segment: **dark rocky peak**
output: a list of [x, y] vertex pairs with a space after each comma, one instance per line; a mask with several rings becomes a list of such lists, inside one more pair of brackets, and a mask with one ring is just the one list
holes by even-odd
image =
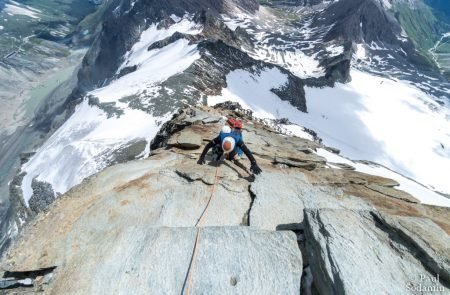
[[320, 27], [329, 27], [331, 28], [324, 37], [324, 41], [329, 42], [351, 42], [359, 44], [366, 44], [366, 50], [374, 55], [383, 56], [390, 55], [394, 57], [393, 65], [402, 71], [414, 71], [418, 70], [425, 71], [429, 71], [431, 66], [429, 62], [416, 48], [412, 41], [404, 34], [401, 26], [392, 11], [386, 9], [382, 1], [376, 0], [342, 0], [333, 3], [319, 13], [314, 16], [313, 26]]
[[312, 6], [324, 3], [325, 2], [336, 2], [339, 0], [333, 0], [329, 1], [323, 0], [298, 0], [297, 2], [301, 3], [305, 6]]
[[[183, 14], [177, 1], [170, 1], [172, 6], [166, 4], [156, 4], [152, 6], [147, 3], [137, 2], [128, 12], [121, 7], [120, 17], [106, 21], [102, 33], [87, 55], [79, 76], [80, 89], [84, 91], [107, 84], [111, 81], [136, 71], [139, 66], [134, 65], [118, 70], [123, 63], [125, 55], [139, 39], [143, 31], [153, 24], [157, 24], [158, 29], [167, 29], [179, 21], [174, 15], [187, 17], [202, 27], [202, 32], [193, 36], [188, 33], [176, 32], [147, 46], [148, 51], [160, 49], [181, 39], [189, 40], [191, 44], [196, 43], [202, 57], [186, 71], [163, 82], [162, 86], [175, 91], [170, 95], [162, 91], [160, 96], [152, 98], [153, 103], [144, 109], [152, 113], [162, 114], [167, 111], [167, 101], [172, 101], [170, 108], [179, 107], [181, 101], [193, 102], [204, 95], [216, 94], [222, 87], [226, 87], [225, 76], [238, 68], [250, 70], [255, 66], [260, 69], [278, 65], [281, 71], [289, 76], [290, 86], [277, 92], [281, 99], [288, 100], [301, 110], [306, 111], [304, 100], [303, 83], [285, 70], [281, 64], [273, 61], [257, 62], [252, 54], [264, 48], [264, 40], [257, 40], [254, 31], [265, 30], [270, 33], [271, 28], [261, 28], [255, 23], [250, 25], [249, 31], [243, 27], [238, 27], [234, 30], [230, 29], [219, 15], [226, 11], [232, 13], [232, 9], [227, 8], [233, 1], [214, 2], [205, 9], [197, 2], [189, 1], [183, 4]], [[346, 83], [349, 79], [349, 71], [351, 56], [351, 42], [341, 42], [345, 51], [338, 55], [324, 56], [326, 47], [332, 47], [336, 44], [320, 42], [321, 49], [313, 48], [320, 52], [320, 66], [324, 68], [323, 77], [308, 79], [305, 83], [311, 86], [331, 86], [337, 81]], [[287, 37], [274, 32], [270, 42], [283, 53], [296, 51], [296, 44], [305, 44], [291, 35]], [[238, 13], [245, 9], [247, 14], [258, 7], [244, 1], [234, 7]], [[126, 99], [130, 106], [142, 109], [142, 105], [139, 101], [140, 96]], [[295, 31], [295, 27], [286, 27], [286, 30]], [[298, 90], [299, 95], [296, 99], [293, 92]], [[292, 48], [284, 46], [292, 43]], [[186, 86], [192, 91], [185, 91]], [[192, 13], [186, 15], [186, 11]]]
[[207, 12], [202, 14], [203, 15], [202, 22], [203, 26], [203, 30], [202, 35], [206, 38], [210, 40], [221, 40], [230, 46], [236, 47], [238, 49], [249, 49], [253, 48], [253, 41], [251, 36], [245, 30], [238, 26], [234, 31], [224, 24], [224, 22], [219, 18], [215, 17], [211, 14]]
[[161, 16], [174, 14], [180, 16], [186, 13], [196, 13], [204, 10], [214, 13], [232, 13], [237, 9], [244, 11], [247, 13], [253, 14], [259, 7], [257, 0], [174, 0], [158, 1], [154, 0], [146, 1], [140, 1], [120, 0], [114, 11], [115, 16], [121, 16], [125, 14], [138, 15], [144, 15], [150, 18], [156, 19], [161, 18]]
[[[197, 35], [193, 35], [177, 32], [170, 36], [162, 40], [155, 42], [149, 46], [147, 50], [160, 49], [180, 39], [184, 39], [188, 40], [192, 43], [200, 44], [199, 48], [204, 48], [204, 43], [214, 43], [219, 41], [238, 50], [245, 49], [249, 50], [253, 48], [253, 41], [251, 36], [243, 29], [239, 27], [234, 31], [224, 24], [224, 22], [209, 12], [204, 11], [193, 19], [204, 27], [201, 33]], [[171, 23], [171, 17], [167, 20], [161, 20], [160, 24], [165, 23], [163, 24]], [[220, 57], [226, 60], [228, 56], [222, 56]]]
[[312, 6], [323, 3], [324, 0], [271, 0], [273, 1], [268, 1], [267, 5], [282, 6], [287, 6], [285, 7], [294, 6], [294, 7], [301, 6]]
[[[196, 43], [201, 57], [183, 72], [173, 76], [160, 83], [161, 91], [157, 94], [151, 94], [146, 98], [146, 94], [123, 99], [120, 101], [127, 103], [130, 108], [140, 109], [157, 116], [161, 116], [170, 112], [174, 112], [186, 104], [195, 105], [201, 98], [205, 99], [210, 95], [219, 95], [222, 89], [227, 86], [226, 77], [229, 73], [237, 69], [241, 69], [253, 73], [257, 73], [263, 70], [276, 67], [279, 71], [287, 76], [288, 80], [286, 84], [279, 89], [271, 89], [281, 99], [289, 102], [294, 106], [301, 111], [307, 112], [303, 80], [281, 67], [251, 58], [248, 54], [240, 50], [235, 46], [231, 46], [221, 39], [216, 40], [211, 38], [206, 38], [198, 35], [192, 36], [175, 33], [174, 35], [151, 46], [154, 49], [160, 46], [164, 47], [168, 43], [176, 38], [189, 38], [190, 41]], [[150, 104], [144, 106], [141, 101], [151, 100]], [[157, 147], [151, 146], [152, 150]]]
[[242, 11], [246, 13], [252, 14], [259, 8], [259, 4], [254, 0], [245, 0], [241, 1], [235, 0], [194, 0], [182, 1], [178, 0], [158, 1], [154, 0], [144, 1], [117, 0], [110, 7], [115, 7], [111, 12], [106, 14], [103, 23], [101, 32], [85, 57], [82, 68], [78, 74], [79, 84], [73, 95], [79, 96], [88, 91], [106, 84], [111, 80], [121, 63], [123, 62], [122, 57], [139, 40], [141, 33], [153, 23], [160, 23], [159, 27], [167, 27], [174, 23], [170, 16], [174, 15], [180, 17], [188, 14], [192, 15], [194, 21], [205, 21], [209, 19], [205, 15], [214, 16], [221, 14], [229, 14]]
[[347, 41], [364, 42], [368, 43], [375, 42], [379, 42], [391, 44], [399, 44], [401, 41], [397, 38], [402, 32], [401, 27], [393, 15], [389, 14], [381, 5], [379, 1], [373, 0], [341, 0], [331, 5], [315, 18], [316, 25], [332, 25], [333, 27], [324, 38], [327, 41], [338, 39], [343, 39]]
[[255, 0], [187, 0], [189, 1], [181, 0], [170, 0], [165, 2], [168, 7], [175, 7], [183, 9], [188, 12], [192, 13], [203, 10], [220, 13], [233, 13], [237, 9], [244, 11], [247, 13], [253, 14], [259, 7], [259, 3]]

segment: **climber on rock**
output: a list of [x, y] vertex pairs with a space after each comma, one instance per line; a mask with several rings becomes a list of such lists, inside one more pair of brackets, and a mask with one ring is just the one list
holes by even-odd
[[229, 160], [234, 160], [235, 156], [239, 153], [239, 148], [247, 157], [251, 163], [250, 171], [256, 175], [262, 172], [257, 164], [255, 159], [250, 151], [244, 143], [242, 139], [242, 134], [240, 129], [242, 128], [242, 123], [234, 118], [230, 118], [227, 122], [228, 125], [224, 126], [220, 134], [206, 145], [197, 163], [201, 165], [205, 164], [205, 157], [210, 148], [214, 148], [217, 154], [217, 161], [221, 160], [224, 157]]
[[[230, 117], [227, 121], [227, 125], [231, 128], [233, 133], [237, 133], [241, 138], [243, 141], [242, 128], [243, 126], [242, 121], [236, 119], [232, 117]], [[240, 159], [241, 158], [243, 154], [243, 150], [239, 147], [237, 149], [237, 155]]]

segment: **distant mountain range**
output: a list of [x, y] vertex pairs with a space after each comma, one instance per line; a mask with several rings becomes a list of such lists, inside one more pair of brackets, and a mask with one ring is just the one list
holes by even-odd
[[447, 1], [435, 0], [427, 0], [425, 1], [397, 1], [394, 6], [394, 10], [397, 18], [408, 35], [408, 36], [417, 46], [423, 55], [430, 57], [444, 73], [448, 79], [450, 75], [450, 39], [444, 35], [450, 33], [450, 6]]

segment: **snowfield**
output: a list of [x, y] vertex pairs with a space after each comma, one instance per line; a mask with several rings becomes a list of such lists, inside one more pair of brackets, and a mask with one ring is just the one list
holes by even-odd
[[35, 156], [21, 168], [28, 173], [23, 179], [22, 188], [25, 201], [28, 202], [33, 193], [31, 187], [32, 179], [38, 175], [38, 180], [51, 183], [55, 192], [63, 193], [79, 183], [85, 178], [103, 169], [111, 158], [113, 151], [134, 140], [144, 139], [150, 142], [159, 130], [157, 120], [164, 121], [169, 120], [172, 115], [162, 118], [155, 118], [142, 111], [130, 109], [119, 117], [107, 118], [107, 113], [95, 106], [90, 106], [85, 99], [76, 109], [75, 113], [53, 134], [37, 152]]
[[294, 51], [286, 51], [282, 49], [277, 48], [274, 46], [266, 46], [262, 45], [257, 48], [255, 52], [246, 52], [252, 57], [258, 60], [262, 60], [271, 63], [284, 67], [297, 76], [301, 78], [319, 77], [323, 76], [325, 72], [324, 68], [320, 67], [319, 62], [314, 56], [308, 56], [304, 54], [301, 50], [297, 49]]
[[[404, 82], [378, 77], [356, 70], [351, 71], [352, 82], [345, 84], [336, 84], [336, 88], [306, 88], [306, 97], [308, 113], [303, 113], [288, 103], [281, 100], [270, 90], [284, 85], [288, 78], [277, 69], [265, 69], [258, 75], [242, 70], [236, 70], [227, 76], [227, 88], [223, 89], [221, 95], [208, 97], [208, 105], [230, 100], [241, 103], [243, 107], [253, 109], [255, 117], [272, 119], [287, 118], [292, 122], [316, 131], [326, 145], [340, 149], [343, 156], [356, 160], [369, 160], [380, 164], [398, 173], [388, 173], [390, 177], [402, 183], [402, 189], [412, 194], [425, 203], [450, 207], [450, 200], [430, 190], [450, 193], [450, 183], [447, 178], [450, 173], [450, 114], [448, 106], [441, 106], [418, 89]], [[359, 170], [386, 177], [387, 169], [372, 169], [359, 167]], [[402, 175], [415, 180], [429, 188], [414, 185]]]
[[196, 60], [200, 58], [196, 45], [189, 45], [189, 41], [185, 39], [181, 39], [162, 48], [149, 51], [147, 50], [150, 45], [171, 36], [176, 32], [194, 35], [198, 34], [202, 31], [202, 27], [188, 19], [180, 19], [179, 22], [166, 29], [157, 29], [158, 24], [152, 24], [149, 28], [142, 32], [140, 40], [134, 45], [130, 51], [125, 54], [125, 60], [118, 70], [117, 74], [126, 67], [137, 66], [137, 70], [114, 81], [105, 87], [92, 91], [90, 94], [99, 98], [100, 102], [118, 102], [119, 99], [129, 95], [137, 94], [141, 93], [145, 90], [151, 90], [155, 88], [155, 84], [185, 70]]
[[[354, 167], [356, 171], [368, 174], [381, 176], [395, 180], [401, 185], [397, 188], [408, 192], [420, 201], [425, 204], [450, 207], [450, 199], [444, 197], [438, 193], [434, 192], [420, 184], [382, 166], [376, 165], [368, 165], [352, 161], [340, 156], [323, 149], [318, 149], [317, 154], [326, 158], [328, 162], [346, 164]], [[338, 168], [337, 166], [332, 168]]]
[[[284, 23], [268, 9], [261, 6], [256, 16], [252, 16], [244, 13], [237, 13], [235, 17], [231, 18], [225, 15], [221, 15], [225, 24], [229, 29], [234, 31], [239, 27], [243, 29], [256, 40], [254, 49], [250, 50], [244, 48], [240, 48], [250, 56], [255, 59], [278, 65], [288, 70], [300, 78], [320, 77], [325, 74], [325, 70], [320, 64], [317, 53], [310, 55], [305, 54], [304, 49], [313, 48], [313, 45], [321, 42], [320, 40], [285, 40], [277, 36], [277, 43], [273, 43], [275, 37], [271, 34], [276, 27], [275, 33], [292, 36], [299, 34], [298, 29], [292, 30], [292, 28], [286, 27]], [[327, 48], [330, 58], [343, 52], [343, 46], [332, 46]], [[311, 34], [312, 30], [308, 27], [309, 23], [300, 32], [304, 35]], [[297, 47], [301, 45], [301, 49]]]
[[[145, 51], [145, 57], [139, 56], [138, 66], [137, 70], [114, 81], [109, 85], [90, 92], [91, 95], [98, 97], [100, 102], [115, 102], [120, 105], [119, 99], [131, 95], [138, 95], [145, 91], [152, 92], [157, 88], [157, 84], [176, 74], [184, 71], [196, 60], [200, 58], [200, 54], [197, 50], [197, 45], [189, 45], [189, 41], [185, 39], [181, 39], [161, 49], [157, 49], [150, 51]], [[135, 60], [131, 59], [130, 64], [135, 64]]]

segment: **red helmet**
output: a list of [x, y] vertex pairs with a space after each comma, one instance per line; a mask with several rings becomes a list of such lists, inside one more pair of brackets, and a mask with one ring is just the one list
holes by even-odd
[[232, 128], [238, 129], [242, 129], [243, 125], [242, 121], [238, 120], [234, 118], [230, 117], [227, 121], [227, 124]]

